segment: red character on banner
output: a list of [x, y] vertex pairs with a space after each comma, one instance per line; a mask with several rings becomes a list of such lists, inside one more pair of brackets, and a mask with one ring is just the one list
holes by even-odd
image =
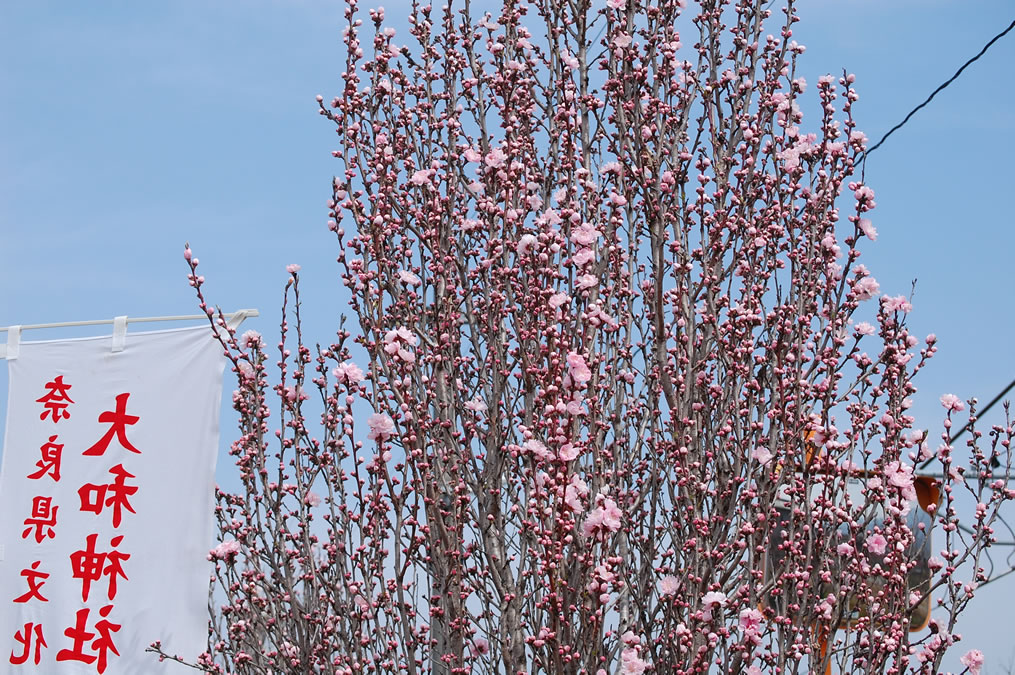
[[116, 411], [106, 411], [100, 414], [97, 420], [101, 423], [110, 423], [110, 427], [101, 439], [81, 454], [91, 456], [99, 456], [103, 455], [114, 435], [122, 447], [140, 455], [141, 451], [134, 447], [128, 440], [126, 436], [126, 427], [137, 423], [140, 417], [126, 414], [126, 406], [130, 393], [120, 393], [116, 398]]
[[126, 478], [136, 478], [124, 469], [121, 463], [108, 470], [115, 476], [114, 482], [108, 485], [84, 484], [78, 491], [81, 502], [80, 511], [100, 514], [105, 506], [111, 506], [113, 510], [112, 523], [114, 528], [118, 528], [121, 522], [122, 512], [124, 508], [131, 513], [136, 513], [129, 501], [129, 497], [137, 493], [139, 487], [125, 485]]
[[29, 588], [28, 591], [14, 600], [15, 603], [25, 603], [32, 599], [37, 599], [42, 602], [48, 602], [48, 599], [42, 596], [41, 589], [45, 584], [44, 580], [50, 576], [48, 573], [37, 571], [41, 561], [34, 561], [30, 568], [23, 569], [19, 575], [26, 577]]
[[[103, 553], [96, 552], [95, 547], [96, 540], [98, 535], [93, 533], [87, 536], [85, 550], [80, 550], [71, 554], [72, 578], [82, 579], [82, 601], [87, 603], [90, 590], [90, 586], [93, 581], [99, 581], [102, 576], [109, 576], [109, 582], [107, 596], [110, 601], [116, 598], [117, 586], [117, 577], [128, 579], [122, 568], [122, 562], [131, 558], [130, 554], [125, 554], [115, 550]], [[122, 542], [124, 536], [116, 536], [110, 542], [111, 546], [116, 547]]]
[[99, 637], [91, 643], [91, 649], [99, 655], [84, 654], [85, 643], [97, 635], [86, 628], [90, 609], [85, 608], [79, 609], [76, 614], [76, 625], [72, 628], [68, 628], [64, 631], [64, 635], [73, 640], [73, 647], [69, 649], [61, 649], [56, 656], [56, 661], [77, 661], [90, 664], [98, 660], [96, 668], [99, 675], [104, 672], [108, 664], [108, 651], [118, 656], [120, 655], [112, 639], [112, 633], [119, 631], [122, 626], [106, 620], [114, 605], [106, 605], [99, 610], [99, 614], [103, 618], [96, 622], [94, 628]]
[[32, 635], [34, 632], [35, 642], [34, 656], [33, 661], [35, 665], [39, 665], [41, 658], [41, 649], [48, 646], [44, 638], [42, 625], [29, 622], [24, 624], [23, 630], [17, 632], [14, 639], [23, 645], [23, 652], [19, 657], [12, 651], [9, 661], [14, 665], [21, 665], [27, 662], [31, 653], [32, 639]]
[[51, 435], [48, 442], [40, 447], [41, 459], [35, 464], [40, 469], [26, 477], [35, 480], [41, 479], [48, 471], [50, 476], [55, 482], [59, 482], [60, 478], [60, 471], [62, 452], [64, 445], [55, 443], [58, 435]]
[[22, 538], [27, 538], [34, 528], [36, 542], [41, 543], [46, 537], [55, 538], [54, 528], [57, 522], [57, 516], [58, 506], [52, 505], [52, 497], [36, 496], [33, 499], [31, 516], [23, 522], [28, 527], [23, 531]]
[[51, 415], [52, 422], [57, 423], [62, 419], [68, 419], [70, 414], [67, 408], [73, 401], [67, 393], [72, 386], [63, 382], [63, 375], [55, 377], [53, 381], [48, 382], [45, 386], [49, 391], [36, 401], [42, 403], [46, 409], [40, 415], [40, 419], [44, 420]]

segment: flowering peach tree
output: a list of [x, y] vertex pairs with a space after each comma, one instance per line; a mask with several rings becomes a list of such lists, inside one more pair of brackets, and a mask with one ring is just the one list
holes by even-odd
[[[871, 218], [876, 196], [857, 171], [868, 140], [853, 122], [854, 76], [828, 74], [809, 86], [795, 71], [804, 47], [794, 42], [795, 2], [776, 9], [769, 0], [505, 0], [489, 14], [462, 0], [439, 9], [412, 1], [406, 37], [387, 25], [384, 11], [346, 0], [341, 92], [318, 105], [337, 133], [329, 226], [355, 321], [326, 346], [312, 346], [301, 332], [299, 267], [290, 265], [279, 344], [269, 347], [257, 333], [235, 334], [205, 301], [196, 260], [187, 249], [192, 281], [235, 369], [240, 432], [231, 448], [243, 489], [218, 495], [209, 649], [192, 665], [213, 673], [658, 673], [937, 672], [947, 650], [960, 640], [955, 620], [986, 577], [981, 564], [1007, 490], [1012, 426], [979, 431], [959, 398], [946, 394], [943, 444], [913, 429], [914, 378], [936, 351], [933, 335], [921, 341], [907, 330], [908, 297], [884, 294], [860, 258], [877, 234]], [[968, 445], [952, 449], [949, 433], [972, 421]], [[984, 656], [963, 646], [962, 664], [975, 674]], [[915, 469], [929, 458], [939, 479], [922, 483]], [[975, 514], [959, 528], [962, 504]]]

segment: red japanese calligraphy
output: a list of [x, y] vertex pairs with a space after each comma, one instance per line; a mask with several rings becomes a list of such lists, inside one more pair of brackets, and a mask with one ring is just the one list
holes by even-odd
[[48, 599], [42, 596], [41, 591], [46, 582], [42, 581], [46, 579], [51, 575], [37, 570], [42, 561], [34, 561], [30, 568], [23, 569], [19, 575], [26, 577], [29, 588], [28, 591], [14, 600], [15, 603], [25, 603], [33, 599], [37, 599], [42, 602], [48, 602]]
[[114, 606], [107, 605], [98, 610], [102, 618], [94, 624], [94, 629], [98, 634], [98, 638], [91, 643], [91, 650], [97, 652], [97, 657], [93, 655], [84, 653], [85, 644], [97, 634], [86, 629], [90, 609], [85, 608], [78, 610], [76, 614], [76, 626], [64, 630], [64, 635], [73, 640], [73, 647], [69, 649], [61, 649], [56, 656], [56, 661], [77, 661], [90, 664], [97, 660], [96, 669], [100, 675], [106, 670], [108, 663], [108, 652], [112, 652], [116, 657], [120, 655], [112, 639], [112, 633], [118, 632], [122, 626], [106, 620]]
[[31, 516], [23, 522], [28, 527], [23, 531], [22, 538], [27, 538], [34, 528], [36, 542], [41, 543], [46, 537], [55, 538], [54, 528], [57, 522], [57, 516], [58, 506], [52, 505], [52, 497], [36, 496], [33, 499]]
[[122, 518], [122, 508], [132, 513], [136, 513], [132, 507], [128, 498], [138, 492], [138, 486], [126, 486], [126, 478], [136, 478], [124, 469], [121, 463], [108, 470], [115, 476], [114, 482], [106, 485], [84, 484], [78, 491], [81, 503], [80, 511], [100, 514], [105, 506], [112, 506], [112, 523], [114, 528], [118, 528]]
[[76, 627], [66, 629], [63, 634], [74, 641], [72, 649], [61, 649], [56, 656], [56, 661], [68, 661], [73, 660], [91, 664], [97, 659], [94, 655], [84, 654], [83, 650], [85, 643], [93, 638], [95, 634], [86, 630], [89, 608], [78, 609], [76, 616]]
[[100, 615], [102, 619], [96, 622], [95, 629], [99, 634], [99, 638], [92, 643], [92, 649], [97, 650], [99, 655], [98, 657], [97, 672], [101, 674], [105, 671], [107, 663], [107, 651], [111, 651], [118, 656], [120, 655], [115, 646], [112, 639], [112, 633], [120, 631], [121, 625], [112, 623], [106, 619], [113, 608], [113, 605], [107, 605], [100, 609]]
[[12, 665], [21, 665], [27, 662], [32, 650], [32, 636], [34, 632], [35, 644], [33, 663], [39, 665], [41, 658], [41, 649], [48, 646], [44, 638], [42, 625], [30, 622], [24, 624], [23, 629], [15, 634], [14, 639], [18, 642], [23, 645], [23, 651], [21, 655], [16, 655], [12, 650], [9, 660]]
[[55, 443], [58, 435], [51, 435], [48, 442], [40, 447], [41, 459], [36, 464], [39, 470], [27, 476], [27, 478], [36, 480], [40, 479], [48, 472], [50, 476], [55, 482], [59, 482], [62, 451], [64, 445]]
[[67, 393], [72, 386], [63, 382], [63, 375], [55, 377], [53, 381], [48, 382], [45, 386], [49, 391], [36, 401], [44, 404], [45, 409], [39, 416], [43, 420], [50, 416], [54, 424], [71, 416], [67, 408], [70, 403], [74, 403]]
[[[123, 570], [122, 562], [128, 560], [131, 556], [116, 550], [105, 552], [96, 552], [95, 547], [96, 540], [98, 535], [93, 533], [86, 537], [86, 548], [72, 553], [70, 557], [73, 578], [82, 580], [82, 601], [87, 602], [92, 581], [100, 581], [102, 576], [108, 576], [109, 580], [107, 596], [109, 600], [114, 600], [117, 592], [117, 577], [128, 579]], [[123, 536], [116, 536], [109, 542], [114, 549], [123, 541]]]
[[126, 406], [130, 393], [120, 393], [116, 398], [116, 411], [106, 411], [100, 414], [97, 420], [101, 423], [109, 423], [110, 427], [101, 439], [88, 449], [84, 451], [82, 455], [99, 456], [103, 455], [114, 436], [123, 448], [138, 454], [142, 453], [130, 443], [126, 436], [126, 427], [137, 423], [140, 417], [126, 414]]

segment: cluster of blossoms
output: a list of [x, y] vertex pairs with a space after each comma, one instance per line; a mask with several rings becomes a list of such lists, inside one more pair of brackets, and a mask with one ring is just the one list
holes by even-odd
[[[819, 116], [804, 121], [794, 1], [779, 12], [746, 0], [574, 3], [503, 2], [496, 17], [461, 8], [412, 5], [409, 46], [385, 21], [384, 11], [346, 0], [341, 93], [319, 109], [339, 132], [328, 228], [338, 240], [340, 274], [359, 325], [313, 351], [301, 332], [298, 266], [289, 266], [276, 383], [268, 385], [266, 346], [259, 337], [233, 335], [204, 302], [196, 258], [187, 253], [192, 281], [240, 377], [234, 400], [242, 432], [232, 446], [244, 492], [217, 496], [221, 544], [210, 552], [216, 575], [211, 642], [196, 666], [210, 672], [463, 673], [649, 673], [770, 672], [937, 673], [947, 651], [960, 642], [956, 619], [986, 578], [981, 563], [1007, 490], [1012, 425], [973, 432], [966, 448], [952, 448], [949, 431], [964, 401], [944, 395], [945, 433], [936, 452], [913, 426], [914, 378], [936, 351], [936, 337], [919, 340], [907, 327], [910, 299], [885, 293], [861, 260], [861, 247], [876, 240], [874, 190], [855, 175], [867, 142], [852, 118], [855, 77], [823, 75], [810, 93], [821, 103]], [[977, 504], [968, 530], [960, 531], [960, 499]], [[975, 648], [960, 659], [975, 674], [985, 659]], [[930, 459], [941, 477], [931, 482], [918, 470]], [[278, 396], [282, 417], [272, 420], [271, 392]]]
[[418, 338], [411, 331], [401, 326], [400, 328], [388, 331], [384, 337], [384, 352], [399, 359], [406, 364], [411, 364], [415, 362], [415, 355], [411, 348], [415, 347], [418, 343]]

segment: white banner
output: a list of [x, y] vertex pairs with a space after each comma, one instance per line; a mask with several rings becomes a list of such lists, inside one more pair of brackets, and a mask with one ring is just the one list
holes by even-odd
[[177, 664], [161, 663], [144, 649], [159, 639], [167, 651], [193, 658], [205, 649], [207, 630], [208, 551], [211, 541], [214, 476], [224, 360], [221, 349], [206, 327], [127, 335], [121, 351], [113, 351], [113, 337], [22, 343], [16, 357], [8, 361], [10, 380], [6, 433], [0, 475], [0, 673], [101, 674], [114, 675], [186, 670]]

